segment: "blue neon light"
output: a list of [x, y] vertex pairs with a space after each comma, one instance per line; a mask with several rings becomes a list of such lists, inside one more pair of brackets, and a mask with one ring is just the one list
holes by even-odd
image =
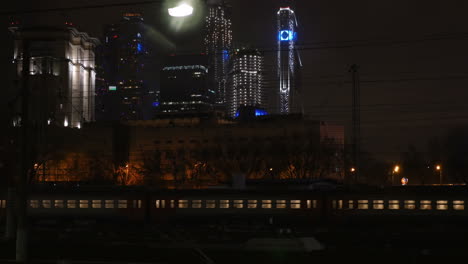
[[297, 33], [290, 30], [281, 30], [279, 33], [278, 37], [280, 41], [291, 41], [296, 39], [297, 35]]
[[141, 43], [137, 43], [137, 50], [140, 54], [143, 50], [143, 47]]
[[157, 107], [161, 104], [158, 102], [153, 102], [152, 105], [153, 107]]
[[267, 111], [259, 109], [256, 109], [255, 112], [255, 116], [263, 116], [268, 115]]
[[229, 55], [228, 50], [223, 50], [223, 60], [229, 60]]

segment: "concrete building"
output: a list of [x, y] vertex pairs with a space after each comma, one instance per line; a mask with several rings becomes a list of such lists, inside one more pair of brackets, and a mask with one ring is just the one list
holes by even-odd
[[29, 72], [28, 85], [30, 86], [32, 121], [67, 127], [80, 128], [84, 122], [90, 122], [95, 120], [95, 80], [96, 76], [95, 65], [95, 55], [94, 50], [99, 41], [95, 38], [90, 37], [87, 33], [79, 32], [72, 24], [67, 22], [62, 26], [13, 26], [9, 28], [15, 39], [13, 59], [13, 64], [16, 69], [16, 75], [18, 82], [18, 92], [21, 88], [23, 61], [23, 52], [26, 48], [29, 55]]

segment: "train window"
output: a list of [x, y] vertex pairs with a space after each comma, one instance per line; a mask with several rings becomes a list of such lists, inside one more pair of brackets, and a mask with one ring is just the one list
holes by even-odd
[[343, 209], [343, 200], [338, 200], [338, 209]]
[[307, 200], [306, 204], [307, 202], [307, 208], [310, 209], [311, 207], [311, 200]]
[[[170, 200], [170, 208], [175, 208], [175, 200]], [[164, 202], [163, 204], [165, 207], [165, 201], [162, 202]]]
[[243, 208], [243, 200], [234, 200], [233, 203], [233, 207], [239, 209]]
[[399, 204], [399, 200], [389, 200], [388, 208], [391, 210], [398, 210], [400, 206]]
[[160, 200], [155, 200], [155, 206], [156, 208], [160, 208]]
[[438, 200], [436, 204], [437, 211], [438, 210], [448, 210], [448, 201], [446, 200]]
[[404, 203], [404, 209], [406, 209], [411, 210], [416, 208], [415, 203], [415, 201], [413, 200], [405, 200]]
[[354, 209], [354, 201], [353, 200], [349, 200], [348, 203], [348, 209]]
[[202, 201], [200, 200], [192, 200], [192, 208], [202, 208]]
[[290, 208], [295, 209], [300, 209], [301, 207], [301, 200], [291, 200], [290, 203]]
[[431, 202], [430, 200], [421, 200], [420, 203], [420, 209], [423, 210], [430, 210], [432, 209]]
[[5, 204], [5, 200], [0, 200], [0, 208], [5, 208], [6, 207]]
[[207, 200], [206, 203], [206, 208], [216, 208], [216, 201], [214, 200]]
[[76, 208], [76, 200], [68, 200], [67, 203], [67, 208], [72, 208], [70, 209]]
[[43, 200], [42, 203], [42, 207], [45, 208], [51, 208], [51, 201], [49, 200]]
[[276, 208], [278, 208], [282, 209], [286, 208], [286, 200], [276, 200]]
[[141, 200], [133, 200], [133, 207], [131, 208], [141, 208]]
[[248, 200], [248, 208], [253, 209], [257, 208], [257, 200]]
[[229, 200], [220, 200], [220, 208], [225, 208], [223, 209], [229, 208]]
[[[165, 203], [166, 201], [165, 200], [161, 200], [161, 208], [165, 208]], [[175, 200], [170, 201], [172, 202]], [[175, 207], [170, 207], [173, 208]]]
[[312, 200], [312, 208], [317, 208], [317, 200]]
[[453, 209], [456, 210], [464, 210], [464, 201], [462, 200], [454, 200], [453, 203]]
[[64, 201], [62, 200], [55, 200], [54, 203], [54, 207], [57, 208], [64, 208]]
[[365, 210], [369, 209], [368, 200], [358, 200], [358, 209]]
[[384, 209], [384, 201], [382, 200], [373, 200], [373, 209], [377, 210], [381, 210]]
[[272, 201], [270, 200], [262, 200], [262, 208], [264, 208], [268, 209], [272, 208], [272, 203], [271, 205]]
[[[30, 203], [30, 207], [33, 208], [39, 208], [39, 201], [37, 200], [31, 200]], [[4, 209], [3, 204], [3, 200], [2, 202], [2, 206]]]
[[88, 208], [89, 206], [88, 200], [80, 200], [80, 208]]
[[101, 208], [101, 200], [92, 200], [92, 208]]
[[336, 209], [337, 205], [336, 200], [332, 200], [332, 208], [335, 209]]
[[188, 200], [179, 200], [178, 203], [178, 208], [188, 208]]
[[105, 200], [105, 208], [114, 208], [114, 200]]
[[118, 206], [117, 207], [122, 209], [126, 209], [127, 207], [127, 200], [118, 200], [118, 204], [117, 204]]

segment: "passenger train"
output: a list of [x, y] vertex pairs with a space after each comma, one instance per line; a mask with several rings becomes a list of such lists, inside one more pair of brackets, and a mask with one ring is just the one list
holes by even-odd
[[[77, 218], [116, 219], [134, 221], [147, 221], [151, 222], [170, 221], [175, 219], [192, 220], [199, 218], [207, 219], [250, 218], [282, 218], [292, 220], [312, 220], [337, 219], [345, 217], [368, 216], [468, 216], [468, 211], [465, 206], [468, 200], [468, 192], [465, 187], [457, 188], [447, 188], [429, 190], [425, 188], [415, 189], [408, 188], [404, 189], [353, 191], [273, 190], [250, 190], [238, 191], [230, 189], [222, 190], [179, 190], [153, 191], [133, 189], [125, 189], [110, 191], [88, 190], [72, 190], [34, 191], [29, 195], [28, 206], [28, 214], [33, 218]], [[2, 192], [0, 196], [0, 219], [5, 217], [7, 204], [6, 193]]]

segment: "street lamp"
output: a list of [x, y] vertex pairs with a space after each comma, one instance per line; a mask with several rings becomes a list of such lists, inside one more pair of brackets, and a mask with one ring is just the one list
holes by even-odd
[[438, 172], [439, 170], [439, 184], [442, 185], [442, 166], [440, 165], [436, 165], [436, 167], [435, 167]]
[[176, 7], [170, 8], [168, 8], [168, 12], [170, 16], [175, 17], [184, 17], [192, 15], [193, 11], [194, 8], [190, 5], [186, 3], [179, 3]]
[[400, 167], [399, 165], [395, 165], [392, 171], [391, 185], [393, 185], [394, 181], [394, 174], [399, 172], [400, 171]]

